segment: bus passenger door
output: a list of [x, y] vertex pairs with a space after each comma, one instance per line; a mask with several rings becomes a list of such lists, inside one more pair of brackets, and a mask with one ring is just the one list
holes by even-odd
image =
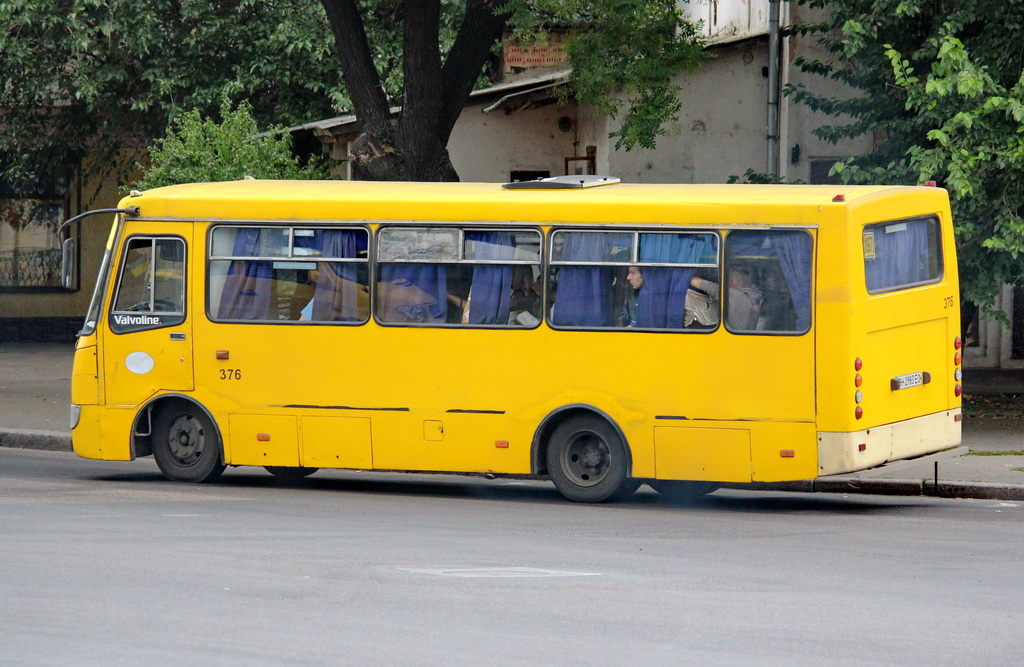
[[116, 282], [107, 317], [108, 332], [103, 343], [103, 358], [106, 404], [111, 405], [138, 405], [158, 391], [191, 391], [194, 387], [192, 351], [192, 325], [187, 313], [187, 265], [188, 239], [179, 234], [152, 234], [149, 222], [146, 234], [128, 234], [121, 253]]

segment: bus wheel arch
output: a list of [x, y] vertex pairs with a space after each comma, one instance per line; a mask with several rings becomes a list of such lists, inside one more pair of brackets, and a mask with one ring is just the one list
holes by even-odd
[[559, 492], [574, 502], [601, 502], [629, 497], [638, 487], [640, 482], [631, 477], [632, 459], [628, 442], [618, 424], [606, 413], [592, 406], [577, 404], [562, 407], [548, 415], [537, 429], [534, 438], [531, 464], [534, 474], [549, 474]]
[[137, 424], [133, 431], [133, 439], [142, 439], [137, 433], [139, 424], [148, 419], [149, 425], [147, 443], [162, 473], [170, 480], [197, 483], [215, 481], [225, 469], [223, 450], [223, 440], [216, 421], [206, 408], [191, 398], [178, 394], [167, 394], [159, 397], [150, 402], [137, 418]]

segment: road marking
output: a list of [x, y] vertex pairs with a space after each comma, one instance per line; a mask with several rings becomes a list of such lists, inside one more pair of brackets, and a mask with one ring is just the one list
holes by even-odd
[[527, 567], [491, 567], [489, 568], [396, 568], [402, 571], [418, 574], [465, 578], [523, 578], [558, 577], [601, 576], [600, 573], [551, 570]]

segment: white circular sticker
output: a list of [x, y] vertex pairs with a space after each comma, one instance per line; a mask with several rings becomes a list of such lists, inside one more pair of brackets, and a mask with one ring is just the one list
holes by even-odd
[[133, 352], [126, 357], [125, 364], [128, 370], [136, 374], [145, 374], [151, 371], [154, 367], [155, 363], [153, 358], [148, 354], [144, 352]]

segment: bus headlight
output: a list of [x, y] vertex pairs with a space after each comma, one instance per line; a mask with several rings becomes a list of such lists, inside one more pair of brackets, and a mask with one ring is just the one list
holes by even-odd
[[79, 405], [71, 404], [70, 409], [70, 426], [71, 430], [75, 429], [79, 423], [81, 407]]

